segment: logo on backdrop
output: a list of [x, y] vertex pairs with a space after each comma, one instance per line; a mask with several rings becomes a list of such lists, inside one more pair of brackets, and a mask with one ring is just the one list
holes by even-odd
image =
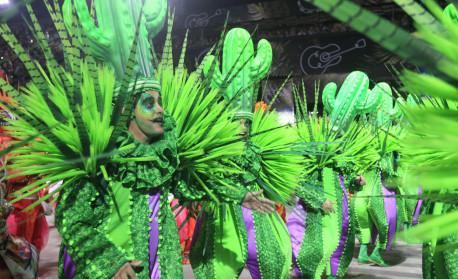
[[309, 8], [303, 5], [302, 1], [304, 0], [298, 0], [297, 3], [298, 6], [300, 11], [305, 14], [309, 14], [317, 12], [321, 12], [321, 9], [313, 8]]
[[338, 65], [342, 60], [343, 55], [354, 50], [364, 48], [367, 46], [365, 39], [360, 39], [355, 42], [354, 46], [350, 48], [342, 50], [340, 46], [336, 44], [332, 43], [327, 45], [323, 47], [317, 46], [311, 46], [307, 48], [302, 52], [300, 61], [300, 65], [302, 70], [304, 74], [324, 74], [331, 67]]
[[217, 9], [214, 13], [214, 14], [209, 16], [208, 14], [204, 12], [199, 14], [192, 14], [187, 17], [185, 23], [185, 28], [189, 29], [194, 28], [206, 27], [209, 23], [212, 18], [219, 16], [222, 14], [222, 9]]

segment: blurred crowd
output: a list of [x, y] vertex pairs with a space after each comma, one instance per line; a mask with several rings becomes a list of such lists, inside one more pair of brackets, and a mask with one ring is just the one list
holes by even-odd
[[[17, 88], [17, 86], [26, 83], [30, 78], [24, 65], [9, 46], [7, 42], [2, 38], [0, 38], [0, 70], [8, 76], [10, 84]], [[31, 58], [43, 66], [45, 65], [45, 59], [42, 51], [31, 32], [25, 23], [21, 22], [22, 23], [12, 23], [8, 24], [13, 33], [16, 37], [18, 41]], [[59, 62], [63, 62], [62, 47], [56, 31], [52, 23], [50, 22], [42, 24], [43, 32], [54, 55]]]

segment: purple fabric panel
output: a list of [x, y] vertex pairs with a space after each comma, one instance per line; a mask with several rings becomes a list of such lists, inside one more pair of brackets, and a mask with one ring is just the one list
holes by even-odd
[[197, 240], [199, 234], [201, 229], [202, 223], [203, 225], [203, 221], [205, 218], [205, 214], [206, 214], [205, 210], [204, 210], [201, 215], [199, 219], [197, 219], [194, 230], [191, 245], [191, 250]]
[[[381, 183], [382, 189], [382, 193], [384, 197], [384, 204], [387, 221], [388, 230], [386, 250], [390, 250], [392, 247], [392, 245], [396, 232], [397, 216], [396, 199], [394, 196], [396, 191], [388, 189], [384, 186], [382, 182]], [[382, 172], [380, 170], [380, 176], [382, 181]], [[391, 197], [386, 197], [388, 196], [393, 196]]]
[[[423, 202], [420, 198], [417, 202], [417, 204], [414, 213], [412, 217], [412, 225], [417, 225], [420, 213], [421, 207]], [[422, 195], [422, 191], [421, 187], [418, 187], [418, 195]]]
[[349, 206], [349, 199], [346, 187], [345, 188], [344, 177], [341, 175], [339, 175], [339, 178], [343, 193], [342, 206], [342, 227], [340, 239], [339, 244], [337, 248], [332, 255], [330, 260], [331, 270], [331, 275], [336, 276], [341, 260], [344, 250], [346, 241], [348, 237], [350, 225]]
[[75, 270], [75, 265], [67, 251], [66, 246], [64, 249], [64, 275], [66, 279], [73, 279]]
[[159, 278], [161, 272], [159, 268], [160, 265], [158, 259], [160, 258], [157, 254], [159, 238], [159, 234], [158, 215], [160, 209], [160, 205], [161, 187], [157, 187], [150, 190], [148, 194], [149, 194], [149, 208], [153, 211], [149, 214], [152, 221], [149, 224], [150, 228], [149, 235], [149, 260], [150, 278], [153, 279]]
[[304, 204], [302, 200], [299, 200], [294, 210], [290, 216], [286, 224], [291, 237], [292, 249], [293, 265], [296, 273], [299, 278], [303, 276], [297, 264], [297, 258], [304, 238], [306, 227], [306, 209]]
[[248, 247], [247, 265], [249, 269], [251, 275], [253, 279], [261, 279], [261, 275], [259, 265], [257, 251], [256, 242], [256, 235], [254, 227], [254, 222], [252, 214], [252, 211], [242, 206], [242, 210], [245, 224], [247, 229]]
[[377, 239], [378, 234], [378, 230], [375, 224], [374, 222], [371, 230], [371, 235], [370, 244], [375, 244]]

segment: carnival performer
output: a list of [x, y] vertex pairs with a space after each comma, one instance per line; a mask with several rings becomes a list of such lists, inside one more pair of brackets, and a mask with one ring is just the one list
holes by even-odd
[[[390, 266], [383, 259], [381, 253], [385, 250], [390, 250], [394, 244], [395, 236], [401, 225], [404, 221], [404, 204], [402, 200], [395, 198], [399, 192], [397, 189], [401, 180], [402, 175], [398, 172], [395, 157], [395, 152], [399, 147], [398, 138], [401, 137], [402, 130], [399, 123], [392, 124], [395, 119], [401, 116], [402, 112], [400, 106], [403, 102], [401, 97], [396, 100], [396, 104], [393, 108], [393, 100], [391, 87], [386, 83], [380, 83], [376, 85], [380, 90], [382, 98], [382, 102], [376, 113], [376, 118], [372, 121], [373, 133], [379, 136], [374, 140], [378, 143], [375, 147], [380, 157], [374, 165], [369, 168], [365, 174], [367, 185], [363, 190], [355, 195], [355, 211], [356, 225], [359, 229], [358, 237], [361, 245], [357, 263], [364, 264], [374, 263], [385, 267]], [[378, 234], [377, 244], [371, 255], [367, 255], [368, 245], [375, 242]]]
[[[243, 28], [234, 28], [229, 31], [224, 40], [222, 70], [219, 69], [219, 63], [212, 65], [217, 60], [211, 55], [204, 69], [204, 73], [217, 72], [211, 82], [217, 88], [225, 88], [224, 99], [238, 109], [237, 117], [245, 131], [240, 135], [246, 138], [246, 155], [231, 158], [235, 164], [241, 166], [244, 173], [233, 176], [232, 180], [252, 191], [264, 190], [265, 196], [278, 202], [288, 201], [296, 186], [301, 170], [302, 156], [293, 154], [291, 150], [293, 144], [297, 143], [298, 137], [293, 128], [284, 126], [277, 121], [279, 116], [275, 111], [269, 112], [269, 106], [263, 103], [254, 104], [257, 83], [266, 75], [270, 67], [272, 56], [270, 43], [263, 39], [258, 42], [257, 55], [254, 55], [254, 47], [249, 33]], [[253, 278], [288, 278], [291, 261], [291, 248], [289, 235], [285, 225], [278, 214], [273, 208], [269, 208], [270, 215], [262, 215], [243, 206], [224, 204], [220, 206], [209, 206], [198, 221], [194, 235], [191, 253], [191, 264], [197, 278], [238, 278], [246, 264]], [[226, 88], [222, 82], [234, 65], [240, 72]]]
[[[207, 200], [233, 202], [264, 213], [262, 203], [269, 200], [259, 196], [262, 192], [248, 193], [246, 189], [225, 182], [225, 176], [237, 172], [237, 168], [225, 165], [224, 160], [243, 154], [244, 144], [237, 137], [241, 128], [231, 122], [232, 113], [223, 103], [207, 107], [208, 102], [220, 96], [217, 90], [208, 91], [208, 86], [202, 84], [199, 73], [188, 74], [182, 67], [175, 72], [168, 59], [156, 73], [152, 67], [148, 40], [162, 28], [166, 12], [166, 1], [147, 1], [142, 14], [142, 1], [96, 1], [99, 27], [95, 27], [88, 11], [85, 1], [66, 1], [64, 13], [71, 13], [75, 8], [78, 17], [65, 16], [71, 35], [67, 34], [59, 7], [47, 5], [63, 43], [66, 63], [65, 67], [59, 66], [52, 55], [31, 7], [27, 6], [33, 22], [32, 29], [44, 51], [50, 75], [37, 70], [5, 23], [1, 27], [3, 36], [23, 60], [33, 80], [27, 85], [26, 94], [19, 96], [12, 87], [3, 82], [0, 86], [20, 104], [21, 110], [6, 104], [18, 118], [8, 130], [12, 135], [28, 143], [12, 152], [13, 162], [11, 168], [19, 172], [8, 177], [12, 178], [22, 175], [40, 175], [40, 179], [12, 194], [17, 201], [33, 194], [45, 187], [42, 183], [46, 181], [53, 183], [63, 180], [56, 210], [56, 225], [62, 237], [59, 274], [60, 278], [160, 278], [183, 278], [178, 230], [167, 199], [169, 191], [182, 201]], [[181, 95], [181, 102], [173, 105], [169, 100], [178, 100], [182, 88], [171, 88], [178, 78], [190, 93]], [[172, 54], [169, 40], [162, 58], [169, 59]], [[26, 211], [55, 193], [51, 192], [27, 208]], [[94, 56], [104, 62], [103, 68], [95, 62]], [[157, 82], [154, 74], [160, 75], [162, 86]], [[120, 27], [124, 32], [107, 32]], [[85, 53], [84, 57], [75, 54], [76, 50]], [[196, 105], [191, 109], [186, 105], [192, 102]], [[166, 109], [162, 108], [162, 96]], [[169, 18], [169, 27], [174, 19]]]
[[[46, 190], [45, 188], [37, 193], [28, 196], [28, 197], [14, 203], [14, 211], [9, 217], [7, 222], [8, 230], [11, 234], [25, 238], [27, 242], [33, 244], [38, 250], [40, 252], [44, 249], [47, 244], [49, 235], [49, 229], [42, 204], [37, 205], [32, 209], [28, 211], [23, 210], [41, 198], [39, 197], [43, 197]], [[35, 182], [34, 178], [30, 176], [20, 176], [7, 180], [6, 183], [11, 192], [17, 191], [30, 184]], [[9, 171], [10, 175], [15, 171]]]
[[[306, 101], [301, 101], [298, 90], [295, 90], [297, 103], [300, 107], [297, 117], [298, 129], [302, 141], [314, 141], [318, 143], [316, 151], [307, 156], [306, 169], [301, 185], [313, 185], [313, 191], [299, 188], [297, 195], [301, 199], [288, 220], [287, 225], [291, 235], [293, 251], [293, 263], [297, 275], [302, 278], [320, 278], [325, 268], [328, 278], [342, 277], [350, 264], [354, 249], [354, 228], [351, 214], [347, 188], [352, 191], [356, 191], [366, 184], [363, 176], [357, 176], [358, 170], [370, 164], [373, 154], [367, 147], [371, 145], [372, 139], [360, 126], [352, 122], [356, 115], [370, 109], [376, 105], [379, 99], [378, 91], [367, 95], [369, 79], [363, 72], [353, 72], [347, 77], [336, 98], [337, 85], [333, 83], [328, 84], [323, 91], [323, 100], [330, 114], [329, 120], [318, 117], [315, 108], [312, 115], [308, 115]], [[319, 202], [311, 203], [305, 201], [311, 197], [319, 197]]]
[[[9, 216], [14, 210], [13, 205], [6, 200], [7, 193], [10, 192], [7, 185], [3, 182], [6, 176], [6, 167], [4, 163], [4, 159], [1, 159], [2, 175], [0, 183], [0, 278], [11, 279], [15, 278], [34, 279], [38, 278], [38, 262], [39, 252], [36, 247], [22, 237], [17, 236], [8, 231], [7, 220]], [[4, 137], [2, 137], [2, 143], [6, 142], [4, 141]]]

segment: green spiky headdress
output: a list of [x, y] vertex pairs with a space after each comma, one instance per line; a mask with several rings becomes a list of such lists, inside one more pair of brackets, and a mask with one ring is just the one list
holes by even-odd
[[[258, 42], [257, 55], [254, 57], [254, 48], [251, 36], [244, 28], [233, 28], [227, 34], [224, 40], [223, 54], [222, 59], [222, 69], [220, 72], [218, 60], [214, 63], [216, 56], [210, 55], [204, 68], [204, 75], [213, 75], [211, 82], [213, 88], [221, 88], [224, 92], [225, 101], [232, 101], [231, 107], [239, 109], [236, 115], [239, 118], [244, 118], [252, 120], [256, 95], [255, 84], [265, 77], [271, 65], [272, 59], [272, 49], [270, 44], [267, 40], [262, 39]], [[222, 87], [229, 78], [234, 78], [232, 82], [224, 88]], [[215, 73], [211, 73], [213, 69]]]

